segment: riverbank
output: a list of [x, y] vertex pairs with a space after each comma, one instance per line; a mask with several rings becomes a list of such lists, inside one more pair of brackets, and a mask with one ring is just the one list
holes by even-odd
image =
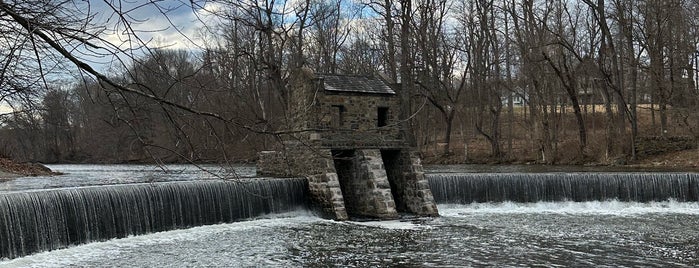
[[0, 158], [0, 181], [6, 180], [18, 177], [25, 176], [38, 176], [59, 175], [60, 173], [53, 172], [52, 170], [45, 166], [37, 163], [20, 163], [7, 158]]
[[[624, 161], [617, 163], [610, 164], [593, 161], [583, 162], [570, 162], [560, 161], [551, 166], [598, 166], [602, 167], [607, 166], [624, 167], [646, 169], [669, 170], [699, 171], [699, 150], [695, 149], [690, 149], [643, 157], [635, 161]], [[437, 156], [423, 155], [422, 159], [423, 165], [448, 165], [471, 164], [494, 165], [542, 165], [534, 161], [521, 160], [503, 161], [498, 162], [485, 156], [465, 159], [462, 154], [453, 154], [449, 156]], [[48, 176], [61, 174], [52, 171], [48, 168], [38, 163], [21, 163], [5, 158], [0, 158], [0, 182], [22, 176]], [[255, 162], [252, 159], [247, 161], [240, 161], [240, 163], [249, 164]], [[138, 162], [138, 164], [151, 164]]]
[[630, 166], [651, 167], [660, 167], [675, 168], [679, 169], [683, 168], [690, 169], [699, 170], [699, 149], [692, 149], [688, 150], [678, 151], [644, 158], [629, 164]]
[[[584, 166], [611, 166], [650, 169], [673, 170], [699, 171], [699, 149], [690, 149], [664, 153], [656, 155], [646, 156], [634, 161], [619, 161], [615, 163], [603, 163], [595, 161], [579, 162], [572, 162], [558, 161], [554, 166], [560, 165], [567, 166], [573, 165]], [[491, 165], [508, 165], [512, 164], [519, 165], [539, 165], [541, 164], [533, 161], [520, 160], [504, 161], [498, 162], [487, 157], [480, 157], [476, 159], [466, 159], [461, 155], [451, 155], [449, 156], [427, 156], [423, 157], [423, 163], [430, 165], [478, 164]]]

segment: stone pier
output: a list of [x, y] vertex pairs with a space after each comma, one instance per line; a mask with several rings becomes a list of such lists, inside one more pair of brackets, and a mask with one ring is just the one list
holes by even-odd
[[346, 208], [349, 214], [353, 216], [379, 218], [386, 219], [397, 218], [398, 214], [388, 178], [383, 163], [380, 152], [375, 149], [368, 149], [366, 150], [353, 150], [337, 151], [333, 153], [335, 166], [344, 198]]

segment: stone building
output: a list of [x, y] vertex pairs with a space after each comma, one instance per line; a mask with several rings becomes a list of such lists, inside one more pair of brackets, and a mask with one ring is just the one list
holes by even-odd
[[437, 216], [438, 212], [417, 154], [402, 135], [398, 115], [400, 106], [399, 98], [391, 85], [382, 77], [321, 74], [316, 74], [302, 69], [291, 83], [292, 88], [290, 106], [292, 134], [285, 138], [283, 151], [261, 151], [258, 163], [258, 174], [268, 176], [283, 176], [304, 177], [308, 179], [311, 198], [330, 218], [344, 220], [350, 217], [388, 219], [397, 218], [402, 213], [424, 216]]

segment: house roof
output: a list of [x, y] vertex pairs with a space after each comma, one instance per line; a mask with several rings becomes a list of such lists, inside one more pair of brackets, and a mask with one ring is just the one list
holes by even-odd
[[385, 81], [377, 77], [370, 76], [348, 75], [326, 74], [317, 74], [316, 77], [323, 80], [325, 91], [338, 92], [366, 93], [373, 94], [395, 94], [395, 91], [389, 87]]

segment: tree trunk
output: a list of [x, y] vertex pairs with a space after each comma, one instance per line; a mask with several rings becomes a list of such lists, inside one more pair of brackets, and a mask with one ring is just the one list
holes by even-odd
[[490, 139], [491, 149], [492, 154], [498, 161], [502, 161], [503, 156], [502, 151], [500, 144], [500, 108], [495, 110], [491, 110], [493, 116], [491, 124], [492, 132], [492, 139]]
[[660, 128], [660, 136], [664, 138], [667, 136], [667, 125], [668, 121], [667, 112], [667, 100], [666, 98], [662, 98], [661, 97], [659, 105], [660, 119], [661, 130]]
[[404, 138], [409, 144], [414, 146], [416, 142], [411, 131], [410, 115], [412, 110], [411, 97], [413, 90], [412, 67], [411, 48], [410, 44], [411, 40], [411, 32], [410, 27], [412, 19], [411, 15], [412, 13], [411, 0], [401, 0], [401, 42], [400, 46], [401, 52], [401, 64], [400, 68], [401, 80], [401, 91], [400, 93], [401, 107], [400, 111], [401, 129]]
[[587, 135], [586, 130], [585, 123], [577, 98], [571, 98], [573, 105], [574, 112], [578, 126], [579, 142], [579, 155], [584, 158], [584, 151], [587, 145]]
[[447, 156], [451, 154], [451, 136], [453, 124], [453, 120], [455, 115], [455, 111], [451, 110], [450, 112], [443, 114], [446, 125], [445, 132], [444, 140], [445, 144], [443, 155]]
[[609, 94], [609, 90], [605, 87], [603, 90], [605, 95], [605, 110], [606, 115], [605, 130], [606, 137], [605, 156], [605, 160], [607, 161], [611, 160], [611, 157], [613, 153], [613, 145], [615, 141], [613, 133], [614, 112], [613, 112], [610, 97], [611, 99], [611, 94]]

